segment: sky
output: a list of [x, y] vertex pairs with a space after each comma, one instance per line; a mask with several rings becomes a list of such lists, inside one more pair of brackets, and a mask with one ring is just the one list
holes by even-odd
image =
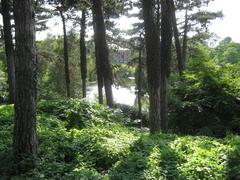
[[[214, 21], [209, 28], [211, 32], [213, 32], [219, 36], [220, 40], [224, 38], [229, 36], [230, 37], [236, 42], [240, 42], [240, 0], [214, 0], [216, 1], [210, 3], [209, 8], [210, 10], [219, 11], [217, 10], [222, 10], [224, 15], [224, 19], [219, 19]], [[45, 32], [37, 33], [37, 40], [41, 40], [47, 37], [47, 34], [62, 35], [62, 26], [60, 18], [53, 18], [46, 24], [49, 26], [49, 30]], [[122, 17], [117, 23], [117, 25], [120, 29], [125, 30], [131, 28], [131, 24], [135, 21], [134, 18], [130, 19], [126, 18], [127, 17]]]
[[222, 19], [215, 20], [210, 27], [210, 31], [214, 32], [215, 33], [222, 39], [229, 36], [230, 37], [236, 42], [240, 42], [240, 0], [215, 0], [215, 1], [211, 3], [209, 8], [212, 10], [222, 10], [224, 15], [224, 18]]

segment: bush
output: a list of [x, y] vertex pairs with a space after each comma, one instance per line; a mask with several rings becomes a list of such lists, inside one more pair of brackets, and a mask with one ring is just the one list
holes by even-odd
[[220, 78], [221, 70], [212, 62], [208, 61], [204, 62], [200, 61], [193, 61], [191, 65], [189, 70], [185, 72], [183, 79], [174, 84], [171, 89], [171, 95], [174, 96], [170, 98], [170, 127], [178, 132], [186, 134], [202, 134], [211, 136], [222, 137], [226, 136], [227, 132], [239, 134], [240, 124], [240, 104], [237, 99], [233, 94], [229, 93], [230, 86], [226, 82]]
[[135, 120], [139, 120], [140, 119], [142, 123], [143, 126], [147, 126], [146, 127], [149, 125], [149, 121], [148, 114], [146, 111], [142, 112], [141, 117], [139, 114], [138, 110], [134, 107], [128, 105], [120, 104], [115, 104], [115, 108], [120, 109], [120, 110], [124, 115], [125, 116], [131, 119], [128, 120], [130, 121], [124, 121], [125, 125], [131, 126], [135, 126], [140, 127], [141, 125], [140, 123], [135, 123]]
[[[181, 179], [225, 179], [227, 176], [227, 159], [228, 147], [224, 143], [212, 138], [187, 136], [183, 137], [178, 137], [174, 135], [158, 135], [152, 136], [144, 135], [133, 145], [132, 150], [128, 157], [116, 163], [110, 172], [110, 179]], [[234, 173], [239, 172], [235, 168]]]
[[[240, 151], [239, 140], [239, 136], [229, 136], [225, 139], [218, 139], [201, 136], [179, 136], [171, 134], [164, 134], [150, 135], [146, 132], [140, 132], [124, 126], [121, 113], [109, 109], [105, 109], [101, 106], [88, 104], [77, 100], [69, 100], [70, 102], [63, 101], [45, 102], [47, 106], [52, 107], [52, 112], [41, 103], [39, 105], [37, 120], [38, 144], [38, 153], [35, 160], [36, 164], [35, 168], [22, 172], [18, 168], [27, 166], [31, 159], [27, 159], [17, 163], [12, 154], [12, 143], [13, 107], [8, 105], [0, 106], [0, 125], [0, 134], [2, 138], [0, 140], [0, 177], [4, 179], [101, 179], [111, 179], [115, 180], [120, 179], [233, 179], [239, 177]], [[84, 127], [76, 126], [69, 126], [70, 121], [65, 118], [72, 117], [65, 114], [59, 116], [66, 111], [71, 113], [71, 109], [80, 113], [88, 113], [83, 117], [89, 117]]]
[[238, 136], [228, 136], [230, 137], [226, 138], [226, 141], [229, 146], [228, 145], [229, 151], [228, 149], [227, 168], [227, 175], [228, 179], [240, 179], [240, 137]]

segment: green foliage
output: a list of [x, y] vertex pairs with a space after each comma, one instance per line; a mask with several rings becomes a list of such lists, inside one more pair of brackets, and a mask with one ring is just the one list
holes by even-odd
[[228, 37], [226, 38], [220, 42], [218, 46], [213, 50], [212, 55], [215, 61], [221, 64], [225, 64], [228, 63], [233, 64], [239, 62], [240, 62], [240, 44], [238, 43], [233, 42], [231, 38]]
[[134, 67], [128, 66], [130, 65], [120, 64], [116, 64], [112, 66], [113, 68], [113, 73], [115, 82], [114, 82], [115, 84], [120, 86], [127, 87], [134, 86], [134, 81], [129, 79], [129, 77], [133, 77], [134, 75], [134, 69], [135, 71]]
[[[179, 137], [172, 135], [164, 135], [150, 136], [146, 135], [141, 137], [138, 141], [136, 141], [132, 148], [132, 153], [126, 158], [116, 164], [110, 172], [110, 179], [225, 179], [227, 174], [226, 167], [228, 149], [224, 144], [214, 139], [203, 137]], [[235, 173], [238, 172], [235, 168]]]
[[13, 123], [13, 106], [11, 105], [4, 105], [0, 106], [0, 140], [0, 152], [1, 152], [9, 148], [9, 146], [11, 146], [12, 139], [11, 138], [12, 136], [11, 131], [12, 133]]
[[121, 124], [125, 123], [124, 116], [124, 114], [116, 112], [114, 113], [113, 109], [107, 109], [103, 106], [98, 104], [91, 104], [91, 106], [88, 102], [78, 99], [64, 99], [66, 100], [49, 101], [43, 100], [38, 104], [38, 108], [39, 112], [46, 113], [56, 116], [59, 119], [67, 122], [67, 127], [70, 128], [79, 128], [90, 127], [98, 125], [107, 126], [117, 122]]
[[186, 137], [182, 137], [184, 138], [178, 139], [175, 143], [174, 141], [177, 151], [182, 155], [183, 165], [179, 169], [184, 179], [205, 179], [207, 176], [207, 179], [226, 179], [226, 165], [227, 155], [226, 157], [227, 151], [227, 147], [223, 143], [211, 138], [199, 137], [192, 138]]
[[131, 126], [135, 126], [139, 127], [141, 126], [140, 122], [135, 122], [135, 120], [137, 120], [141, 119], [142, 123], [143, 126], [148, 127], [149, 123], [149, 120], [147, 111], [142, 112], [141, 116], [140, 116], [137, 108], [135, 107], [130, 106], [121, 104], [115, 104], [115, 108], [118, 108], [122, 113], [128, 117], [128, 120], [127, 118], [125, 122], [124, 120], [125, 125]]
[[[4, 65], [2, 61], [0, 61], [0, 103], [6, 101], [8, 95], [7, 88], [8, 90], [7, 81], [7, 74], [6, 74]], [[0, 52], [0, 56], [2, 53], [3, 52]]]
[[238, 137], [230, 136], [227, 138], [227, 142], [229, 145], [228, 157], [227, 164], [228, 166], [227, 171], [228, 179], [240, 179], [240, 170], [239, 172], [240, 166], [240, 138]]
[[222, 69], [221, 73], [222, 79], [224, 82], [228, 84], [229, 88], [227, 89], [226, 89], [228, 93], [234, 96], [235, 97], [240, 97], [240, 62], [233, 64], [224, 64], [221, 69]]
[[[25, 167], [34, 159], [25, 159], [20, 162], [16, 162], [11, 151], [12, 141], [13, 109], [13, 105], [4, 105], [0, 106], [0, 134], [2, 138], [0, 140], [0, 176], [4, 179], [100, 179], [111, 179], [115, 180], [120, 179], [214, 179], [231, 179], [239, 177], [240, 141], [239, 136], [229, 136], [225, 139], [220, 140], [213, 138], [195, 136], [180, 136], [168, 134], [149, 135], [148, 133], [137, 130], [124, 126], [124, 116], [118, 111], [106, 109], [102, 106], [95, 104], [89, 104], [83, 101], [73, 99], [68, 100], [54, 101], [41, 101], [38, 106], [37, 126], [38, 136], [38, 153], [36, 159], [36, 166], [32, 170], [24, 171], [19, 171], [19, 167]], [[71, 121], [74, 121], [81, 116], [84, 126], [79, 125], [78, 123], [72, 126]], [[71, 117], [73, 112], [75, 118]]]
[[[59, 36], [60, 37], [51, 37], [51, 36], [46, 39], [42, 41], [37, 43], [38, 55], [38, 99], [52, 99], [61, 98], [66, 96], [65, 75], [64, 67], [63, 52], [63, 38]], [[79, 37], [73, 30], [68, 33], [69, 57], [69, 66], [71, 86], [72, 97], [81, 97], [81, 81], [80, 66], [79, 43]], [[92, 52], [90, 52], [88, 58], [88, 73], [89, 81], [94, 81], [96, 80], [94, 60], [92, 57]], [[92, 49], [91, 43], [86, 46], [91, 46]]]
[[228, 131], [239, 134], [240, 124], [239, 118], [240, 116], [240, 105], [236, 95], [237, 89], [235, 83], [236, 81], [231, 79], [232, 75], [231, 71], [236, 71], [234, 68], [228, 71], [224, 67], [218, 66], [215, 62], [208, 60], [209, 54], [205, 47], [199, 46], [193, 52], [192, 58], [189, 62], [189, 68], [185, 73], [183, 78], [171, 86], [171, 95], [174, 96], [170, 98], [170, 109], [171, 127], [181, 133], [196, 134], [202, 134], [212, 136], [225, 136]]

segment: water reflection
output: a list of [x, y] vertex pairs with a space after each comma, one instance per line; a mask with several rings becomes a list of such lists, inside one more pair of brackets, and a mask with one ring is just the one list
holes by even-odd
[[[118, 87], [114, 86], [112, 87], [114, 99], [115, 103], [123, 104], [131, 106], [133, 106], [136, 98], [135, 89], [135, 87], [133, 86], [129, 88], [127, 88], [119, 86]], [[92, 102], [97, 100], [98, 90], [97, 85], [90, 85], [92, 86], [88, 86], [87, 91], [87, 99]]]

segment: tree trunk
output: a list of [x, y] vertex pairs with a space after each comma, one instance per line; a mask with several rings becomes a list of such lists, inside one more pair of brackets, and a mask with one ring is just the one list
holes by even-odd
[[188, 30], [188, 11], [186, 8], [185, 13], [185, 18], [184, 31], [183, 38], [182, 53], [182, 67], [184, 71], [186, 67], [187, 51], [187, 46], [188, 36], [187, 38]]
[[93, 14], [93, 22], [94, 36], [95, 46], [95, 50], [96, 66], [97, 77], [98, 89], [98, 98], [99, 104], [103, 104], [103, 78], [101, 70], [100, 60], [99, 59], [98, 48], [99, 48], [97, 43], [96, 30], [96, 21], [94, 11]]
[[142, 106], [141, 102], [142, 90], [142, 50], [141, 39], [141, 35], [140, 37], [140, 43], [139, 52], [138, 67], [138, 87], [137, 85], [138, 91], [138, 95], [137, 93], [138, 97], [137, 97], [138, 99], [138, 114], [139, 118], [141, 117], [142, 113]]
[[175, 14], [176, 9], [175, 8], [174, 2], [175, 1], [171, 0], [170, 1], [172, 8], [172, 21], [174, 37], [175, 41], [175, 45], [177, 57], [178, 71], [180, 76], [182, 76], [184, 68], [183, 66], [182, 59], [182, 49], [179, 37], [179, 33], [177, 25], [176, 12]]
[[161, 127], [163, 132], [166, 132], [168, 129], [168, 115], [167, 94], [167, 79], [168, 79], [171, 59], [171, 55], [172, 35], [172, 10], [171, 5], [169, 0], [161, 0], [161, 14], [162, 12], [161, 21], [161, 71], [161, 75], [160, 94], [161, 114]]
[[15, 89], [15, 59], [13, 42], [11, 25], [10, 6], [10, 1], [8, 0], [2, 0], [2, 7], [3, 25], [4, 37], [5, 45], [5, 49], [7, 65], [8, 78], [8, 82], [9, 88], [8, 86], [9, 92], [9, 103], [14, 103]]
[[80, 60], [81, 70], [82, 86], [82, 97], [85, 98], [86, 98], [86, 87], [87, 71], [87, 66], [86, 49], [85, 40], [86, 20], [86, 13], [84, 9], [82, 12], [81, 24], [80, 41], [80, 56], [81, 62]]
[[65, 67], [64, 65], [65, 71], [65, 77], [66, 87], [67, 97], [70, 97], [71, 96], [70, 89], [70, 80], [69, 65], [68, 49], [68, 42], [66, 29], [66, 25], [65, 18], [63, 14], [62, 10], [59, 10], [61, 17], [63, 26], [64, 42], [64, 59]]
[[144, 19], [145, 33], [146, 48], [147, 58], [147, 68], [148, 80], [149, 98], [150, 104], [149, 109], [150, 129], [150, 133], [156, 133], [160, 132], [161, 119], [160, 114], [160, 43], [158, 30], [156, 21], [155, 23], [154, 20], [154, 0], [142, 0], [143, 4]]
[[36, 86], [37, 82], [36, 69], [36, 60], [35, 37], [35, 24], [34, 15], [33, 0], [15, 0], [14, 3], [15, 32], [16, 48], [16, 74], [15, 107], [14, 105], [15, 113], [14, 136], [13, 143], [14, 141], [14, 151], [16, 155], [27, 154], [35, 154], [37, 146], [36, 133]]
[[156, 7], [157, 21], [157, 28], [159, 35], [160, 33], [160, 27], [161, 15], [161, 11], [160, 13], [161, 9], [161, 4], [160, 0], [156, 0], [156, 4], [157, 2]]
[[[107, 104], [109, 107], [113, 107], [113, 98], [112, 89], [113, 77], [111, 65], [108, 56], [108, 49], [106, 39], [106, 33], [104, 21], [102, 6], [102, 2], [101, 0], [95, 1], [97, 0], [92, 0], [93, 6], [93, 11], [95, 16], [96, 34], [96, 44], [99, 49], [98, 50], [98, 56], [101, 68], [101, 69], [105, 91]], [[101, 47], [101, 51], [100, 49]]]

